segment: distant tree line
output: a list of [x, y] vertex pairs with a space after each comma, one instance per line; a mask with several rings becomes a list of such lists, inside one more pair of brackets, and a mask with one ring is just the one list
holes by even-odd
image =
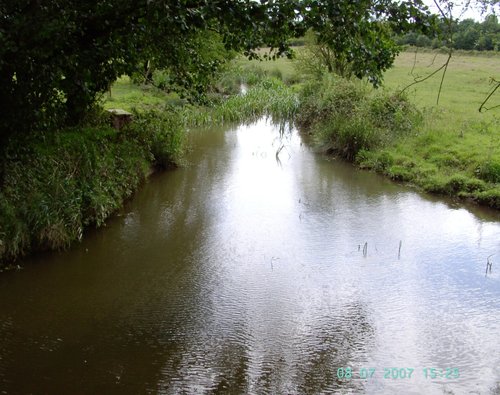
[[[466, 19], [456, 22], [451, 25], [451, 35], [448, 33], [441, 36], [434, 36], [416, 32], [410, 32], [397, 38], [398, 45], [410, 45], [418, 47], [437, 48], [445, 47], [450, 48], [464, 50], [493, 51], [500, 51], [500, 24], [496, 15], [490, 13], [483, 22], [477, 22], [473, 19]], [[442, 21], [440, 23], [442, 32], [449, 32], [448, 22]]]

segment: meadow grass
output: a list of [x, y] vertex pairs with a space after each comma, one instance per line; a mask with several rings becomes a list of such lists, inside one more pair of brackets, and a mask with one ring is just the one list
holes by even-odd
[[[479, 113], [478, 109], [492, 87], [490, 83], [491, 77], [498, 77], [500, 70], [500, 53], [496, 56], [465, 55], [457, 52], [451, 59], [443, 84], [439, 105], [436, 104], [439, 88], [441, 73], [421, 83], [414, 85], [407, 90], [409, 96], [418, 106], [426, 108], [438, 108], [444, 115], [445, 122], [440, 125], [440, 129], [458, 129], [464, 124], [476, 121], [489, 122], [499, 115], [498, 111]], [[432, 53], [426, 52], [418, 53], [406, 51], [400, 54], [396, 59], [395, 65], [385, 75], [385, 87], [389, 89], [401, 89], [412, 83], [415, 77], [423, 77], [431, 73], [445, 62], [447, 55], [440, 53]], [[500, 104], [500, 100], [497, 99], [497, 104]]]
[[[421, 108], [424, 114], [422, 126], [412, 134], [407, 136], [380, 150], [359, 160], [360, 165], [378, 170], [394, 179], [412, 183], [428, 191], [466, 198], [470, 198], [493, 207], [500, 208], [500, 108], [480, 113], [478, 108], [491, 90], [490, 79], [500, 71], [500, 55], [490, 55], [486, 56], [457, 53], [452, 57], [443, 84], [439, 104], [436, 102], [442, 75], [437, 75], [421, 83], [414, 85], [407, 90], [408, 97]], [[409, 85], [416, 76], [424, 77], [443, 64], [446, 58], [446, 54], [404, 52], [396, 59], [395, 66], [386, 73], [385, 88], [399, 90]], [[489, 106], [500, 105], [500, 95], [493, 96]], [[380, 167], [381, 158], [389, 159], [393, 163]]]
[[[259, 59], [249, 60], [244, 57], [239, 57], [235, 62], [236, 66], [240, 67], [245, 71], [260, 70], [269, 75], [280, 79], [287, 83], [295, 83], [299, 78], [299, 76], [295, 66], [296, 59], [290, 59], [282, 57], [275, 60], [257, 60]], [[262, 56], [268, 53], [268, 49], [261, 49], [258, 53]], [[294, 50], [296, 53], [301, 50], [300, 47]]]
[[128, 76], [122, 76], [114, 83], [109, 92], [104, 95], [102, 99], [102, 104], [105, 109], [118, 108], [128, 111], [137, 110], [149, 110], [165, 106], [166, 104], [179, 105], [183, 102], [176, 93], [168, 93], [151, 85], [138, 85], [133, 83]]

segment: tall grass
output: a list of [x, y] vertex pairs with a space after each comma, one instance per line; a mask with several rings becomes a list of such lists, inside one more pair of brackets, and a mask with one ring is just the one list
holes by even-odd
[[267, 116], [277, 123], [293, 120], [299, 104], [298, 98], [296, 94], [280, 80], [273, 78], [265, 78], [249, 88], [246, 92], [235, 95], [210, 107], [206, 107], [201, 111], [193, 111], [188, 108], [184, 108], [184, 118], [187, 125], [196, 126], [200, 126], [210, 124], [218, 124], [242, 122], [251, 122], [255, 121], [263, 116]]
[[154, 117], [150, 114], [136, 114], [136, 122], [119, 132], [104, 123], [31, 136], [27, 139], [13, 139], [5, 149], [3, 185], [0, 194], [0, 263], [10, 261], [34, 250], [67, 248], [71, 242], [81, 239], [85, 228], [90, 225], [100, 226], [136, 189], [153, 165], [174, 165], [182, 155], [183, 141], [183, 130], [180, 121]]

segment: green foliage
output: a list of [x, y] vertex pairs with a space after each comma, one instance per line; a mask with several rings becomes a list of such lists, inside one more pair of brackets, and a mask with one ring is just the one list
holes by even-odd
[[[335, 68], [335, 57], [333, 52], [327, 46], [318, 44], [317, 41], [316, 34], [311, 30], [309, 30], [304, 37], [305, 44], [303, 49], [297, 56], [297, 62], [295, 63], [295, 67], [298, 73], [309, 78], [322, 78], [322, 75], [330, 71], [331, 73]], [[340, 76], [348, 77], [347, 73], [343, 73], [341, 68], [335, 70]]]
[[352, 161], [360, 151], [369, 151], [388, 143], [405, 135], [414, 129], [419, 120], [419, 113], [408, 101], [404, 96], [382, 93], [375, 93], [357, 83], [326, 76], [319, 82], [311, 83], [305, 87], [301, 96], [301, 103], [297, 121], [301, 128], [312, 133], [316, 142], [328, 150], [333, 151], [345, 158]]
[[184, 152], [184, 122], [177, 112], [173, 111], [164, 111], [151, 110], [144, 112], [134, 111], [134, 121], [124, 129], [124, 133], [131, 134], [140, 140], [141, 146], [145, 147], [146, 151], [150, 153], [153, 165], [165, 168], [175, 166], [182, 159]]
[[269, 117], [272, 121], [281, 126], [289, 122], [293, 121], [299, 105], [298, 99], [295, 93], [281, 81], [274, 78], [267, 77], [258, 82], [245, 93], [233, 96], [212, 106], [207, 107], [202, 111], [199, 107], [196, 112], [189, 109], [182, 110], [183, 118], [186, 125], [194, 126], [198, 126], [210, 124], [218, 124], [255, 121], [263, 116]]
[[410, 45], [420, 47], [428, 47], [437, 48], [450, 45], [446, 38], [451, 38], [452, 42], [451, 44], [454, 49], [465, 50], [474, 50], [483, 51], [500, 50], [500, 25], [498, 21], [498, 17], [494, 14], [486, 15], [484, 22], [477, 22], [472, 19], [465, 19], [451, 23], [451, 37], [450, 37], [449, 26], [444, 20], [439, 25], [439, 37], [435, 37], [434, 32], [425, 34], [414, 32], [410, 32], [404, 35], [400, 35], [397, 40], [398, 44], [403, 45]]
[[294, 31], [294, 6], [285, 2], [277, 6], [249, 1], [240, 2], [214, 1], [175, 2], [153, 1], [125, 1], [107, 0], [98, 2], [67, 0], [40, 3], [27, 0], [7, 0], [0, 5], [1, 24], [0, 31], [0, 101], [3, 105], [0, 121], [0, 138], [6, 139], [12, 133], [26, 133], [36, 129], [49, 129], [63, 124], [80, 122], [87, 111], [120, 75], [133, 73], [137, 65], [153, 59], [170, 70], [180, 86], [188, 86], [199, 94], [206, 85], [208, 76], [219, 64], [211, 56], [223, 47], [219, 39], [217, 49], [212, 45], [215, 41], [206, 39], [218, 31], [226, 48], [249, 51], [259, 46], [270, 45], [282, 52], [287, 50], [286, 38]]
[[166, 105], [182, 105], [186, 102], [179, 97], [177, 93], [173, 92], [167, 92], [152, 85], [148, 84], [144, 84], [138, 85], [132, 82], [129, 77], [123, 76], [116, 81], [110, 90], [110, 94], [104, 95], [102, 99], [103, 105], [106, 109], [117, 108], [123, 109], [130, 112], [134, 109], [140, 110], [161, 109]]
[[[418, 116], [412, 132], [396, 136], [372, 151], [360, 150], [356, 156], [356, 163], [360, 168], [372, 169], [396, 180], [441, 193], [450, 193], [451, 188], [442, 187], [452, 175], [461, 174], [473, 182], [469, 185], [484, 185], [484, 190], [469, 191], [469, 186], [453, 195], [498, 208], [498, 174], [494, 170], [500, 161], [499, 117], [494, 111], [479, 113], [477, 109], [489, 87], [489, 76], [496, 72], [498, 67], [498, 56], [493, 53], [481, 53], [467, 54], [459, 51], [451, 62], [442, 94], [440, 108], [433, 107], [440, 80], [428, 80], [407, 93], [420, 108], [423, 116]], [[425, 74], [433, 63], [439, 64], [445, 55], [420, 50], [415, 60], [415, 53], [405, 51], [399, 55], [393, 68], [386, 73], [385, 84], [391, 89], [398, 89], [412, 81], [415, 75]], [[326, 98], [333, 95], [332, 90], [320, 101], [320, 92], [327, 84], [299, 84], [302, 99], [308, 96], [316, 100], [303, 100], [296, 118], [300, 121], [303, 130], [311, 130], [309, 123], [328, 117], [329, 112]], [[289, 73], [297, 60], [281, 59], [275, 62], [258, 62], [254, 61], [238, 62], [243, 67], [256, 65], [266, 71], [278, 66], [283, 74]], [[365, 90], [362, 85], [358, 85], [359, 90], [350, 90], [343, 93], [343, 102], [353, 103], [362, 99], [356, 92]], [[346, 108], [351, 109], [355, 104], [349, 104]], [[312, 138], [318, 142], [319, 135]], [[440, 185], [432, 187], [435, 182]], [[305, 118], [304, 113], [311, 115]], [[324, 144], [325, 149], [331, 146]]]
[[[460, 52], [453, 57], [444, 85], [439, 108], [433, 107], [440, 80], [429, 80], [417, 86], [410, 94], [414, 102], [423, 108], [423, 123], [417, 133], [412, 133], [401, 140], [387, 146], [382, 150], [374, 151], [360, 163], [363, 167], [373, 169], [394, 178], [398, 178], [397, 173], [390, 172], [390, 168], [381, 168], [378, 164], [380, 155], [384, 152], [389, 153], [394, 160], [392, 166], [398, 166], [406, 170], [406, 178], [401, 180], [427, 190], [452, 196], [465, 198], [494, 207], [499, 207], [497, 201], [499, 180], [498, 175], [498, 165], [500, 161], [500, 140], [498, 115], [493, 111], [479, 113], [477, 109], [489, 88], [489, 77], [498, 70], [498, 56], [493, 53], [483, 53], [467, 54]], [[386, 83], [393, 88], [404, 86], [413, 80], [413, 75], [427, 74], [431, 63], [440, 64], [445, 56], [420, 50], [415, 62], [415, 53], [404, 53], [399, 56], [394, 67], [386, 74]], [[461, 183], [451, 178], [458, 175], [469, 181]]]
[[[282, 57], [272, 60], [249, 60], [242, 57], [237, 58], [234, 63], [241, 71], [242, 76], [246, 79], [246, 84], [251, 85], [248, 76], [254, 74], [257, 82], [267, 76], [274, 76], [283, 81], [286, 85], [292, 85], [300, 82], [306, 79], [306, 76], [297, 72], [295, 67], [296, 59], [304, 49], [302, 48], [296, 48], [293, 57], [289, 58]], [[264, 49], [260, 52], [265, 54], [267, 51]]]
[[85, 227], [91, 225], [101, 226], [109, 215], [120, 207], [123, 201], [133, 193], [152, 165], [172, 166], [181, 158], [183, 143], [183, 129], [178, 118], [162, 114], [135, 114], [136, 121], [128, 127], [118, 131], [99, 121], [84, 127], [72, 128], [57, 132], [47, 132], [25, 138], [19, 137], [12, 139], [5, 149], [4, 167], [5, 171], [0, 200], [0, 261], [7, 261], [18, 257], [32, 250], [66, 248], [72, 241], [81, 239]]
[[[367, 77], [376, 85], [380, 80], [381, 72], [391, 65], [396, 50], [389, 36], [389, 31], [407, 29], [410, 24], [425, 26], [422, 1], [392, 1], [332, 2], [312, 0], [300, 1], [243, 1], [229, 2], [225, 0], [180, 2], [115, 0], [91, 1], [66, 0], [46, 2], [34, 2], [30, 0], [6, 0], [0, 6], [1, 21], [0, 34], [0, 101], [4, 105], [0, 119], [0, 138], [5, 138], [14, 133], [22, 133], [80, 122], [88, 111], [119, 76], [136, 72], [138, 66], [152, 61], [157, 69], [168, 69], [170, 80], [190, 100], [203, 100], [212, 77], [226, 60], [229, 49], [243, 52], [248, 57], [258, 57], [254, 49], [269, 46], [272, 50], [271, 58], [282, 54], [291, 55], [288, 38], [302, 36], [309, 27], [319, 33], [320, 42], [328, 45], [336, 53], [338, 61], [352, 63], [352, 73], [358, 77]], [[150, 71], [145, 67], [144, 82], [150, 81]]]
[[500, 187], [496, 187], [496, 188], [481, 192], [478, 193], [474, 195], [474, 198], [480, 203], [489, 206], [493, 208], [500, 209]]
[[417, 22], [413, 27], [425, 31], [429, 30], [434, 20], [421, 11], [426, 9], [420, 1], [385, 2], [366, 0], [356, 2], [346, 1], [314, 1], [304, 2], [311, 10], [306, 16], [307, 25], [314, 33], [314, 42], [310, 55], [331, 73], [333, 72], [343, 77], [349, 78], [354, 76], [360, 79], [365, 78], [375, 87], [381, 85], [383, 72], [392, 66], [399, 49], [394, 40], [394, 32], [400, 33], [407, 30], [412, 19]]
[[468, 177], [462, 174], [455, 174], [448, 177], [442, 175], [431, 178], [425, 183], [423, 185], [424, 189], [430, 192], [443, 194], [451, 196], [456, 196], [462, 192], [465, 196], [472, 192], [482, 192], [485, 188], [485, 184], [479, 180]]
[[163, 90], [167, 90], [170, 85], [171, 87], [171, 81], [172, 79], [170, 73], [166, 70], [154, 70], [152, 74], [152, 84], [157, 88]]
[[478, 177], [486, 181], [494, 183], [500, 183], [500, 161], [489, 160], [481, 163], [477, 170]]
[[151, 72], [151, 84], [160, 89], [177, 92], [182, 96], [193, 102], [207, 102], [207, 94], [224, 71], [229, 63], [236, 55], [235, 51], [226, 49], [220, 35], [212, 31], [199, 31], [186, 36], [167, 52], [163, 52], [155, 57], [153, 61], [148, 62], [147, 72]]

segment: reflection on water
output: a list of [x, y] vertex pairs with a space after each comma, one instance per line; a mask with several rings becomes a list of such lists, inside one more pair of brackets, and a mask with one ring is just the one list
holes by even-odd
[[[0, 276], [0, 393], [240, 393], [263, 394], [306, 393], [435, 394], [490, 393], [500, 379], [500, 226], [498, 213], [458, 208], [439, 200], [426, 198], [377, 176], [312, 153], [294, 132], [288, 135], [276, 161], [276, 152], [282, 145], [275, 129], [264, 121], [226, 131], [220, 130], [191, 132], [194, 145], [189, 167], [152, 177], [129, 205], [102, 230], [94, 232], [69, 252], [33, 257], [23, 270]], [[425, 378], [423, 368], [459, 368], [460, 378]], [[411, 379], [384, 379], [384, 368], [415, 368]], [[337, 369], [351, 367], [355, 373], [353, 379], [339, 379]], [[358, 378], [361, 368], [376, 369], [371, 379]], [[492, 272], [485, 276], [486, 257], [494, 253]]]

